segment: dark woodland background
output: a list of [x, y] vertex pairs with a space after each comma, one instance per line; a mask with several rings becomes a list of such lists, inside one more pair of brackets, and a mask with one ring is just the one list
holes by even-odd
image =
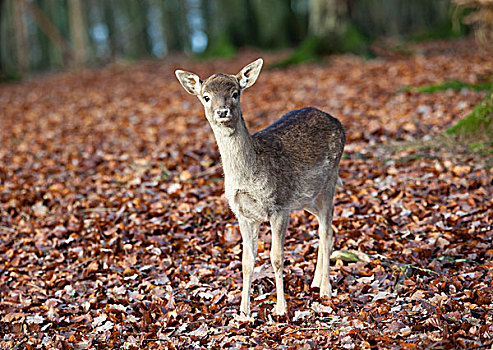
[[293, 63], [310, 59], [320, 54], [336, 52], [351, 52], [370, 56], [374, 54], [370, 44], [383, 37], [414, 41], [461, 36], [468, 33], [470, 29], [462, 24], [462, 19], [473, 11], [476, 16], [466, 23], [478, 21], [479, 6], [475, 1], [421, 0], [232, 0], [103, 0], [0, 0], [0, 69], [3, 79], [17, 79], [27, 72], [106, 63], [119, 59], [160, 58], [173, 53], [183, 53], [204, 57], [233, 56], [240, 47], [255, 47], [266, 50], [298, 48], [291, 58]]

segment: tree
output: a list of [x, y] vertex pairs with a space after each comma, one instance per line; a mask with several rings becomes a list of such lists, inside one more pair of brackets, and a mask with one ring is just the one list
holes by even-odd
[[73, 64], [77, 66], [81, 66], [87, 63], [88, 57], [88, 39], [86, 31], [86, 27], [84, 17], [84, 10], [83, 5], [81, 0], [68, 0], [70, 37], [72, 42], [73, 60]]
[[464, 18], [464, 22], [472, 25], [475, 29], [475, 35], [478, 42], [488, 49], [493, 50], [493, 0], [454, 0], [454, 3], [461, 8], [465, 9], [469, 9], [470, 13]]
[[[58, 28], [53, 23], [47, 15], [42, 11], [40, 9], [35, 2], [26, 2], [30, 15], [41, 31], [49, 40], [47, 45], [54, 45], [62, 54], [62, 61], [70, 61], [72, 56], [72, 51], [67, 41]], [[47, 62], [42, 62], [44, 68], [46, 66], [51, 66], [54, 61], [51, 60], [51, 56], [48, 56]]]
[[289, 46], [291, 43], [290, 30], [291, 25], [290, 21], [292, 18], [291, 5], [291, 1], [281, 0], [252, 0], [251, 3], [255, 16], [253, 26], [253, 28], [257, 28], [255, 33], [256, 37], [256, 43], [262, 47], [269, 48], [283, 48]]
[[236, 48], [254, 42], [255, 34], [255, 27], [251, 21], [253, 17], [252, 9], [250, 5], [250, 1], [240, 0], [204, 0], [203, 7], [204, 16], [208, 38], [208, 42], [207, 53], [212, 56], [228, 56], [234, 54]]
[[[476, 105], [471, 113], [446, 131], [447, 134], [456, 136], [463, 139], [473, 140], [477, 142], [485, 139], [492, 146], [493, 134], [493, 88], [490, 88], [485, 98], [477, 105]], [[465, 22], [473, 25], [477, 41], [485, 48], [493, 51], [493, 0], [454, 0], [455, 4], [460, 7], [471, 11], [464, 19]]]
[[339, 49], [343, 44], [343, 39], [349, 25], [347, 13], [348, 14], [347, 2], [344, 0], [310, 0], [309, 25], [309, 33], [313, 36], [319, 39], [322, 50], [330, 52]]
[[25, 17], [26, 15], [26, 5], [24, 0], [13, 1], [14, 29], [15, 39], [15, 43], [17, 62], [17, 68], [20, 73], [24, 73], [28, 70], [29, 66], [29, 60], [28, 41], [26, 23]]
[[162, 22], [163, 38], [165, 39], [167, 48], [169, 52], [180, 52], [189, 49], [189, 29], [186, 16], [186, 9], [183, 1], [178, 0], [158, 1], [160, 3], [162, 14]]
[[493, 145], [493, 89], [490, 89], [485, 98], [477, 105], [476, 105], [471, 113], [463, 119], [459, 121], [453, 126], [446, 131], [446, 134], [458, 137], [460, 139], [468, 141], [473, 141], [478, 144], [482, 141], [489, 142], [490, 146]]
[[[36, 20], [38, 24], [35, 37], [41, 48], [41, 56], [37, 67], [60, 67], [71, 60], [72, 51], [68, 43], [65, 38], [69, 33], [67, 4], [54, 0], [44, 0], [37, 2], [39, 9], [39, 15], [37, 15], [38, 20]], [[31, 14], [33, 14], [34, 9], [31, 9]], [[46, 21], [46, 25], [42, 24]]]
[[367, 42], [350, 22], [348, 11], [348, 0], [310, 0], [310, 4], [308, 18], [308, 35], [292, 54], [286, 59], [274, 65], [276, 67], [280, 67], [307, 61], [318, 61], [323, 54], [338, 52], [348, 52], [363, 53], [367, 51]]
[[25, 18], [26, 12], [26, 3], [22, 0], [6, 0], [1, 2], [0, 17], [0, 53], [2, 72], [3, 78], [17, 78], [28, 70], [29, 66], [29, 56], [27, 31]]
[[128, 39], [127, 54], [130, 58], [136, 58], [148, 55], [151, 51], [151, 45], [147, 31], [147, 2], [143, 1], [128, 0], [124, 2], [124, 6], [126, 17], [128, 24], [127, 28], [128, 30], [126, 34]]

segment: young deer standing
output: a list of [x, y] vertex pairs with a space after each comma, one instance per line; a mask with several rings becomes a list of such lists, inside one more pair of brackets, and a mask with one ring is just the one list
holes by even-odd
[[283, 284], [284, 244], [290, 210], [305, 209], [317, 217], [319, 224], [319, 234], [320, 238], [317, 263], [312, 287], [319, 287], [321, 296], [331, 297], [331, 287], [329, 279], [329, 261], [332, 249], [332, 234], [333, 198], [338, 176], [338, 169], [345, 142], [344, 128], [337, 119], [315, 108], [309, 107], [289, 112], [276, 122], [264, 129], [253, 134], [249, 134], [242, 115], [240, 104], [241, 92], [255, 83], [264, 60], [258, 59], [243, 68], [237, 75], [215, 74], [203, 81], [195, 74], [179, 70], [175, 71], [176, 76], [187, 92], [198, 97], [204, 107], [206, 116], [214, 133], [221, 155], [225, 179], [225, 196], [238, 220], [243, 242], [242, 264], [243, 276], [243, 286], [240, 311], [242, 315], [248, 317], [250, 312], [250, 289], [257, 249], [259, 225], [264, 221], [270, 221], [272, 234], [271, 261], [275, 272], [277, 303], [273, 313], [280, 315], [286, 314], [286, 304]]

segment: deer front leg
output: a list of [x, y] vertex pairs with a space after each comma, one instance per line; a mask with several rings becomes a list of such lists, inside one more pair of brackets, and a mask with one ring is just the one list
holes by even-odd
[[270, 220], [272, 235], [272, 240], [270, 256], [275, 275], [276, 284], [277, 302], [274, 311], [274, 315], [284, 315], [287, 310], [286, 300], [284, 295], [283, 278], [284, 252], [284, 244], [286, 231], [289, 219], [289, 212], [282, 212], [272, 216]]
[[243, 283], [240, 311], [240, 315], [248, 317], [250, 314], [250, 294], [252, 277], [258, 245], [258, 233], [259, 223], [253, 222], [243, 218], [239, 218], [239, 226], [243, 242], [242, 261]]

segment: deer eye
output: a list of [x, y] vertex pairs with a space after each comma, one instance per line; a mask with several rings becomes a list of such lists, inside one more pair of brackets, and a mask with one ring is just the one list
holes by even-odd
[[204, 96], [204, 98], [205, 102], [209, 102], [210, 101], [210, 97], [208, 96]]
[[234, 92], [232, 95], [233, 100], [234, 99], [237, 99], [238, 97], [238, 92]]

